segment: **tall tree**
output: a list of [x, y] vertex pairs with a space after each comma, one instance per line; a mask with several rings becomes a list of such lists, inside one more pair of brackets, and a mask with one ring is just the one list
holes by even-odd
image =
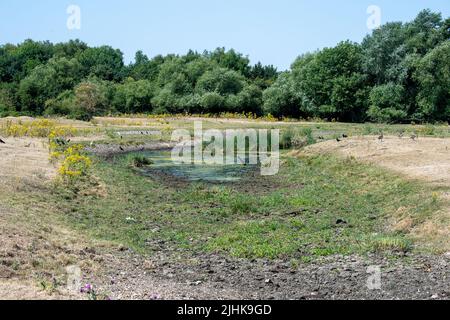
[[418, 106], [417, 117], [422, 120], [429, 120], [450, 121], [450, 68], [449, 64], [450, 58], [450, 42], [446, 41], [431, 51], [420, 61], [416, 72], [415, 77], [419, 83], [419, 93], [417, 97]]
[[85, 76], [93, 76], [103, 80], [114, 81], [119, 81], [123, 79], [124, 73], [123, 53], [119, 50], [116, 50], [108, 46], [104, 46], [96, 48], [89, 48], [78, 55], [79, 62], [83, 65]]
[[18, 94], [20, 98], [21, 106], [20, 111], [28, 111], [34, 114], [41, 114], [44, 110], [46, 100], [56, 97], [62, 91], [71, 89], [82, 79], [82, 65], [75, 59], [68, 60], [67, 58], [56, 58], [50, 60], [48, 64], [38, 66], [24, 79], [20, 83]]

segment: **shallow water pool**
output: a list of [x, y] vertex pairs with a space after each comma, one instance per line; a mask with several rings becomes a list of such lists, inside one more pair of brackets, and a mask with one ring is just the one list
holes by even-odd
[[258, 165], [243, 165], [239, 164], [231, 165], [215, 165], [200, 163], [202, 164], [177, 164], [172, 161], [170, 151], [146, 151], [138, 153], [152, 160], [153, 164], [147, 167], [141, 168], [140, 171], [145, 175], [151, 176], [156, 173], [161, 172], [172, 175], [175, 177], [191, 181], [221, 182], [235, 182], [241, 180], [243, 176], [253, 170], [257, 169]]

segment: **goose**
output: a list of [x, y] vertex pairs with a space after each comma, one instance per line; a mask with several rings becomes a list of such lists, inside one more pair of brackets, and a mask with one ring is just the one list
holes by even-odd
[[63, 146], [67, 145], [67, 142], [60, 138], [58, 138], [57, 137], [56, 142], [59, 146]]
[[382, 143], [383, 142], [384, 136], [383, 132], [382, 131], [378, 138], [378, 141], [379, 139]]

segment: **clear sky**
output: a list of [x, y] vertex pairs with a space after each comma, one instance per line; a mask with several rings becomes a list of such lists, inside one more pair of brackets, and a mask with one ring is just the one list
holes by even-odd
[[[450, 0], [444, 0], [253, 0], [166, 0], [162, 1], [150, 0], [42, 0], [38, 1], [22, 0], [0, 0], [0, 44], [21, 42], [27, 38], [57, 42], [78, 38], [93, 46], [106, 44], [121, 49], [127, 62], [132, 61], [137, 50], [142, 50], [151, 57], [158, 54], [177, 53], [181, 54], [193, 49], [201, 52], [205, 49], [211, 50], [217, 47], [233, 48], [249, 56], [253, 64], [259, 61], [265, 64], [273, 64], [281, 70], [288, 68], [293, 61], [299, 54], [334, 45], [340, 41], [348, 39], [360, 42], [369, 31], [366, 23], [369, 16], [366, 9], [371, 5], [380, 6], [382, 23], [390, 21], [408, 21], [414, 18], [420, 10], [428, 8], [442, 13], [444, 17], [450, 17]], [[77, 5], [81, 10], [81, 30], [71, 30], [67, 29], [67, 9], [69, 5]]]

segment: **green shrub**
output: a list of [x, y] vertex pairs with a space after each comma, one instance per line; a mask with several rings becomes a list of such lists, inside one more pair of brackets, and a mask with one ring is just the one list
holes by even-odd
[[283, 132], [281, 137], [280, 140], [280, 149], [288, 149], [292, 148], [293, 144], [294, 136], [294, 132], [289, 127], [289, 129]]
[[411, 247], [411, 242], [406, 239], [402, 237], [385, 236], [383, 237], [378, 237], [372, 240], [371, 245], [373, 251], [377, 252], [390, 251], [403, 252], [407, 252], [411, 250], [412, 246]]
[[132, 165], [139, 168], [151, 165], [153, 164], [153, 161], [145, 156], [137, 155], [132, 158]]
[[313, 131], [312, 128], [308, 127], [307, 128], [303, 128], [300, 132], [300, 134], [302, 137], [306, 137], [306, 142], [308, 145], [316, 143], [316, 141], [313, 135]]
[[368, 116], [373, 120], [379, 122], [398, 122], [407, 118], [406, 106], [404, 101], [405, 89], [400, 85], [392, 83], [376, 86], [375, 85], [370, 94], [370, 106], [368, 112]]

